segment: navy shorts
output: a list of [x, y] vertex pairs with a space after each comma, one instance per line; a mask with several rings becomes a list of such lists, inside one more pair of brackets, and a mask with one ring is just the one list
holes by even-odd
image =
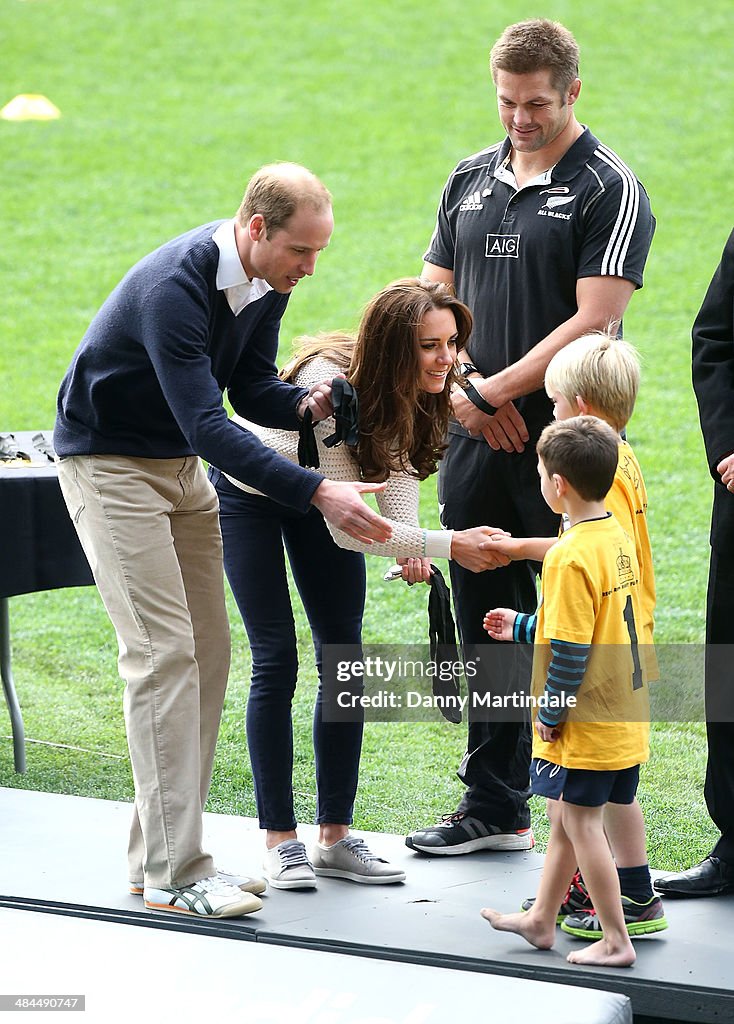
[[531, 763], [531, 794], [558, 800], [562, 798], [564, 802], [576, 805], [591, 807], [601, 806], [607, 803], [630, 804], [634, 801], [639, 781], [639, 764], [622, 770], [603, 771], [580, 769], [569, 769], [540, 758], [534, 758]]

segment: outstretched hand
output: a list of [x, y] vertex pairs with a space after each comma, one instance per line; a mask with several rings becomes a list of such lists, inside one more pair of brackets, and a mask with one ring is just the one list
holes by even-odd
[[500, 641], [513, 641], [513, 628], [518, 614], [515, 610], [504, 608], [495, 608], [486, 613], [483, 620], [483, 627], [493, 639]]
[[341, 482], [324, 479], [314, 493], [310, 502], [321, 511], [325, 518], [340, 530], [357, 540], [366, 544], [387, 542], [392, 534], [392, 526], [387, 520], [380, 516], [367, 505], [361, 497], [366, 493], [383, 491], [386, 483]]
[[485, 552], [487, 551], [496, 555], [501, 555], [510, 560], [514, 560], [523, 556], [518, 553], [522, 540], [503, 532], [504, 533], [494, 533], [479, 544], [479, 550]]

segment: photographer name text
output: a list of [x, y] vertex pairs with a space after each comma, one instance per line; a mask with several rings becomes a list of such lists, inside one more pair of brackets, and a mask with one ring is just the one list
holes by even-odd
[[464, 711], [469, 705], [473, 709], [502, 708], [529, 709], [534, 710], [540, 708], [575, 708], [577, 704], [577, 696], [563, 694], [557, 696], [544, 693], [537, 697], [526, 693], [497, 694], [473, 692], [467, 695], [429, 695], [416, 691], [406, 691], [402, 693], [384, 689], [368, 695], [364, 694], [358, 695], [348, 691], [337, 692], [336, 699], [339, 708], [407, 709], [428, 708], [445, 709], [458, 708]]

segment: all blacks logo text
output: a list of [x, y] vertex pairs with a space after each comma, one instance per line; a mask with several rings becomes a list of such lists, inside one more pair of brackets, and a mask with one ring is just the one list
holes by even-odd
[[502, 235], [498, 234], [487, 234], [486, 239], [485, 256], [491, 258], [519, 258], [519, 250], [520, 238], [519, 234]]

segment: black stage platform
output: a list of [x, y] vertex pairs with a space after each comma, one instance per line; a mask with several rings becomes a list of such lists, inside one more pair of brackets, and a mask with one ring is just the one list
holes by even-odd
[[[511, 911], [535, 891], [543, 857], [534, 853], [481, 853], [463, 857], [431, 858], [409, 852], [399, 836], [369, 834], [371, 848], [406, 869], [407, 883], [394, 886], [361, 886], [335, 879], [319, 879], [319, 890], [306, 892], [269, 891], [262, 912], [238, 920], [210, 921], [147, 912], [140, 898], [126, 894], [125, 851], [130, 810], [128, 804], [0, 788], [0, 818], [4, 832], [0, 868], [0, 907], [158, 929], [183, 943], [185, 934], [242, 940], [263, 945], [305, 949], [445, 969], [426, 973], [452, 994], [451, 1014], [474, 1004], [475, 984], [486, 985], [486, 1014], [489, 1018], [496, 978], [476, 978], [483, 974], [567, 985], [567, 1005], [558, 1017], [532, 1011], [545, 1024], [626, 1020], [595, 1004], [580, 987], [629, 996], [635, 1014], [681, 1021], [734, 1022], [734, 897], [666, 903], [669, 931], [635, 941], [638, 958], [634, 968], [620, 970], [569, 965], [564, 957], [576, 941], [560, 933], [554, 951], [535, 951], [518, 938], [494, 932], [478, 915], [483, 904]], [[206, 814], [207, 843], [221, 869], [259, 874], [263, 838], [252, 819]], [[324, 1005], [312, 1020], [358, 1024], [422, 1024], [447, 1017], [420, 1014], [412, 1007], [395, 1015], [381, 997], [392, 982], [362, 973], [361, 987], [368, 985], [375, 1005], [360, 1002], [358, 1018]], [[138, 970], [156, 970], [157, 949], [147, 954], [154, 933], [128, 940], [115, 928], [116, 942], [132, 942], [131, 953], [118, 962], [120, 986]], [[277, 996], [293, 1002], [302, 992], [288, 980], [291, 967], [278, 967], [281, 948], [268, 969]], [[41, 977], [50, 962], [43, 951], [44, 931], [36, 928], [39, 946], [27, 939], [28, 922], [24, 926], [26, 956], [36, 959]], [[330, 979], [349, 977], [351, 958], [328, 957]], [[7, 956], [5, 949], [0, 952], [3, 992], [8, 991]], [[5, 945], [11, 935], [7, 914], [1, 914], [0, 927]], [[234, 943], [228, 943], [226, 963], [246, 951]], [[307, 846], [315, 835], [314, 827], [300, 829]], [[246, 1020], [292, 1020], [294, 1015], [252, 1018]], [[387, 966], [363, 963], [362, 972]], [[405, 974], [406, 992], [415, 983]], [[463, 982], [472, 989], [464, 1001]], [[516, 1012], [528, 1013], [520, 999]], [[510, 1019], [508, 1012], [492, 1019]]]

